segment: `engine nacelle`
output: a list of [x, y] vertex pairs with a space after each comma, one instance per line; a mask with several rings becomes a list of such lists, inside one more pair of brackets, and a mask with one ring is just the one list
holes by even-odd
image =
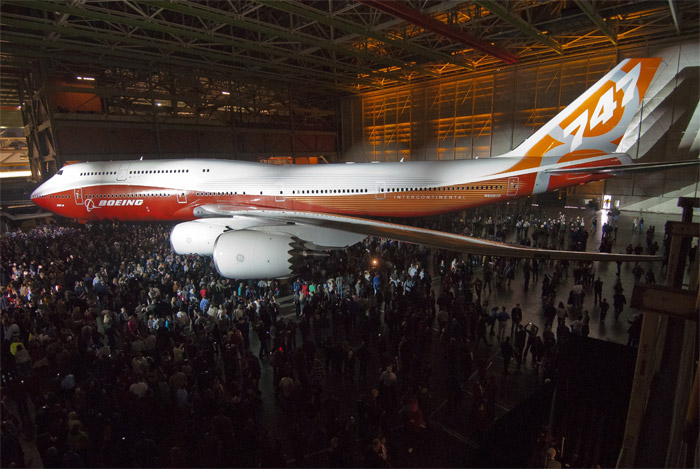
[[228, 217], [224, 218], [210, 218], [180, 223], [172, 229], [170, 237], [171, 246], [177, 255], [194, 254], [198, 254], [204, 256], [212, 256], [217, 238], [223, 233], [232, 230], [244, 230], [259, 223], [256, 220], [243, 217]]
[[170, 240], [171, 246], [176, 254], [197, 254], [205, 256], [212, 256], [217, 238], [228, 229], [225, 225], [199, 221], [191, 221], [178, 224], [171, 230]]
[[287, 277], [292, 274], [293, 266], [293, 259], [296, 255], [291, 237], [277, 234], [271, 234], [263, 232], [243, 230], [227, 232], [220, 235], [216, 241], [214, 249], [213, 258], [216, 269], [223, 277], [239, 279], [260, 278], [276, 278]]

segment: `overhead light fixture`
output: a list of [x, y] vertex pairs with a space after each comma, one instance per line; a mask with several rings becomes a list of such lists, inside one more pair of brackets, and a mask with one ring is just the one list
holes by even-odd
[[230, 92], [226, 91], [225, 91], [220, 92], [224, 95], [230, 95]]
[[90, 77], [84, 76], [86, 77], [80, 76], [75, 77], [79, 80], [90, 81], [94, 81], [95, 79], [94, 77]]
[[161, 106], [161, 103], [159, 102], [155, 104], [158, 106]]
[[20, 170], [16, 171], [0, 171], [0, 179], [18, 177], [31, 177], [31, 170]]

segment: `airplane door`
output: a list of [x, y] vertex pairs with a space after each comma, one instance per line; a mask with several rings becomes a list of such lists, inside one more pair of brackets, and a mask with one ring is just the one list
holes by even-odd
[[386, 183], [384, 182], [377, 182], [376, 187], [376, 199], [381, 200], [385, 199], [386, 197]]
[[284, 191], [284, 187], [283, 185], [279, 185], [276, 189], [275, 196], [275, 201], [278, 202], [283, 202], [285, 199]]
[[184, 191], [182, 191], [177, 193], [177, 202], [180, 204], [186, 204], [187, 202], [186, 192]]
[[120, 165], [117, 176], [117, 181], [125, 181], [127, 180], [128, 170], [130, 163], [127, 163]]
[[82, 188], [75, 188], [74, 191], [74, 196], [75, 204], [78, 205], [83, 205], [83, 199]]
[[516, 196], [518, 191], [519, 182], [519, 178], [517, 177], [509, 177], [508, 180], [507, 192], [507, 196]]

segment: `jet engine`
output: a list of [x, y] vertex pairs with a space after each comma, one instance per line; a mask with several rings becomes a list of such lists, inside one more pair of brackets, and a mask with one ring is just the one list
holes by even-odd
[[172, 249], [177, 254], [196, 254], [206, 256], [212, 256], [217, 270], [223, 277], [241, 279], [254, 278], [279, 278], [289, 276], [306, 264], [308, 256], [321, 257], [329, 255], [326, 250], [344, 248], [362, 240], [366, 236], [358, 234], [320, 227], [299, 225], [292, 223], [278, 224], [267, 224], [253, 217], [232, 217], [230, 218], [210, 218], [180, 223], [173, 228], [170, 237]]
[[212, 256], [217, 238], [228, 229], [225, 225], [209, 223], [204, 223], [196, 221], [177, 224], [172, 230], [170, 236], [171, 247], [176, 254], [197, 254], [205, 256]]
[[214, 248], [217, 239], [222, 233], [233, 230], [243, 230], [260, 222], [245, 218], [210, 218], [208, 219], [196, 220], [177, 224], [172, 230], [170, 236], [171, 247], [177, 255], [196, 254], [204, 256], [213, 256]]
[[255, 278], [277, 278], [288, 277], [304, 262], [304, 258], [311, 255], [326, 255], [319, 252], [304, 250], [302, 245], [289, 235], [244, 230], [243, 231], [225, 232], [218, 237], [214, 250], [213, 258], [216, 269], [223, 277], [240, 279]]

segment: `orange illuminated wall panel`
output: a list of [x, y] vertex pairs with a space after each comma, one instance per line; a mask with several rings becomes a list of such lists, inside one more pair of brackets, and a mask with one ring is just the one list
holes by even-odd
[[[101, 100], [98, 96], [87, 91], [93, 89], [94, 85], [90, 83], [71, 83], [55, 80], [51, 84], [51, 88], [58, 89], [52, 92], [50, 96], [51, 102], [55, 112], [80, 112], [103, 113]], [[87, 92], [60, 91], [60, 88], [84, 88]]]

